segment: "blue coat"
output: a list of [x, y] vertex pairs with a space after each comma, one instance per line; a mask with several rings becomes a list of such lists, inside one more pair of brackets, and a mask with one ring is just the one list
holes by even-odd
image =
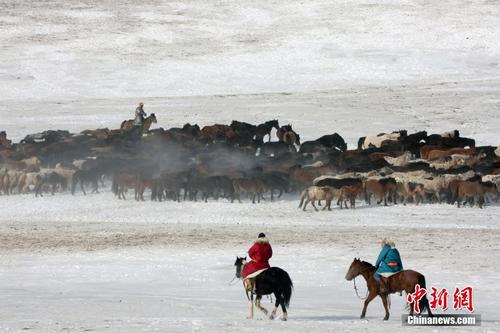
[[376, 273], [380, 274], [383, 273], [396, 273], [403, 270], [403, 267], [400, 255], [397, 249], [393, 248], [386, 244], [382, 249], [379, 255], [375, 266], [377, 267]]

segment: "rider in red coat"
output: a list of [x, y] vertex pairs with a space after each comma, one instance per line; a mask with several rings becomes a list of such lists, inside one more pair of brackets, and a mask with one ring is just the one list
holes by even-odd
[[269, 260], [272, 256], [272, 248], [269, 242], [264, 233], [260, 233], [257, 240], [254, 244], [248, 251], [249, 256], [251, 260], [244, 266], [242, 273], [244, 279], [249, 275], [255, 272], [263, 269], [270, 268]]

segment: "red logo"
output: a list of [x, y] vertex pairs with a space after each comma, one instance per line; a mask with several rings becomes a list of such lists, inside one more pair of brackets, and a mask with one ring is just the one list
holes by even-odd
[[459, 310], [465, 308], [470, 312], [472, 313], [474, 311], [473, 300], [473, 292], [472, 287], [466, 287], [462, 289], [456, 288], [455, 289], [453, 297], [454, 303], [453, 301], [453, 306], [455, 310]]
[[413, 303], [413, 308], [415, 313], [420, 313], [419, 301], [427, 294], [427, 292], [425, 288], [421, 288], [419, 284], [416, 284], [414, 293], [409, 294], [407, 295], [407, 299], [408, 303]]
[[[461, 289], [455, 288], [453, 295], [453, 309], [456, 310], [467, 309], [470, 313], [474, 312], [473, 297], [473, 287], [468, 286]], [[432, 286], [430, 294], [431, 299], [429, 303], [431, 309], [435, 310], [439, 308], [445, 312], [448, 308], [448, 300], [449, 294], [446, 288], [438, 289]], [[417, 284], [413, 293], [407, 295], [407, 302], [412, 304], [415, 313], [420, 313], [419, 301], [427, 294], [427, 290], [425, 288], [421, 288], [419, 284]]]
[[439, 307], [444, 311], [448, 309], [448, 292], [446, 288], [439, 290], [434, 287], [432, 287], [431, 296], [430, 306], [432, 310], [436, 310]]

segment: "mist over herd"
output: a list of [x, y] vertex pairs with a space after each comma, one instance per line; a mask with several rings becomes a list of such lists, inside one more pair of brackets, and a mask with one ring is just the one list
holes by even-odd
[[[499, 149], [494, 146], [476, 146], [473, 138], [463, 138], [457, 130], [439, 134], [430, 134], [424, 131], [409, 134], [405, 129], [388, 133], [370, 134], [359, 138], [357, 147], [350, 150], [340, 133], [325, 134], [315, 140], [303, 142], [289, 123], [281, 127], [277, 119], [256, 125], [232, 120], [230, 125], [218, 124], [203, 126], [186, 124], [181, 128], [151, 128], [156, 121], [155, 114], [150, 114], [139, 127], [124, 121], [119, 129], [98, 129], [72, 133], [62, 130], [50, 130], [28, 135], [18, 143], [12, 143], [3, 131], [0, 136], [0, 192], [4, 195], [32, 193], [36, 196], [68, 192], [72, 194], [94, 192], [109, 185], [117, 198], [125, 200], [132, 190], [135, 200], [181, 200], [203, 201], [223, 199], [240, 201], [248, 197], [253, 203], [281, 197], [285, 193], [294, 193], [305, 209], [310, 201], [315, 208], [315, 201], [326, 200], [325, 210], [334, 199], [339, 206], [355, 208], [356, 201], [363, 200], [369, 205], [375, 202], [386, 205], [402, 203], [443, 202], [482, 206], [497, 199], [500, 180], [500, 164]], [[275, 132], [277, 141], [270, 140]]]

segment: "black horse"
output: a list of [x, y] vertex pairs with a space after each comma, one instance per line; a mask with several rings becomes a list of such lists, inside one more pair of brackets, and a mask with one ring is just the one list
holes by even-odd
[[335, 149], [339, 151], [343, 152], [347, 150], [347, 145], [342, 137], [337, 133], [329, 135], [325, 135], [313, 141], [307, 141], [301, 144], [300, 148], [299, 153], [313, 153], [319, 151], [323, 149]]
[[[271, 267], [261, 273], [253, 279], [252, 287], [248, 288], [244, 285], [247, 297], [249, 301], [249, 314], [248, 319], [253, 319], [253, 299], [255, 294], [255, 306], [259, 309], [266, 315], [268, 314], [268, 310], [261, 306], [260, 302], [263, 295], [267, 295], [274, 294], [276, 299], [274, 308], [270, 316], [270, 320], [275, 318], [278, 306], [281, 306], [283, 313], [282, 320], [286, 321], [288, 318], [287, 309], [289, 305], [292, 293], [293, 284], [287, 272], [277, 267]], [[242, 278], [242, 269], [246, 262], [246, 257], [237, 257], [234, 265], [236, 266], [236, 278]]]
[[99, 193], [98, 188], [98, 183], [101, 178], [102, 174], [101, 170], [97, 168], [93, 169], [87, 170], [77, 170], [74, 174], [72, 180], [72, 184], [71, 191], [73, 196], [76, 190], [77, 184], [80, 183], [80, 187], [85, 196], [86, 194], [84, 184], [91, 184], [92, 188], [92, 193]]
[[271, 140], [271, 131], [274, 127], [277, 131], [279, 128], [279, 124], [278, 120], [272, 120], [264, 123], [260, 124], [256, 127], [255, 134], [255, 139], [258, 143], [262, 144], [263, 143], [263, 139], [267, 134], [268, 136], [268, 142], [272, 141]]
[[444, 137], [438, 134], [433, 134], [428, 136], [426, 143], [429, 145], [433, 145], [445, 147], [450, 148], [456, 148], [475, 147], [475, 140], [471, 138], [459, 137]]

